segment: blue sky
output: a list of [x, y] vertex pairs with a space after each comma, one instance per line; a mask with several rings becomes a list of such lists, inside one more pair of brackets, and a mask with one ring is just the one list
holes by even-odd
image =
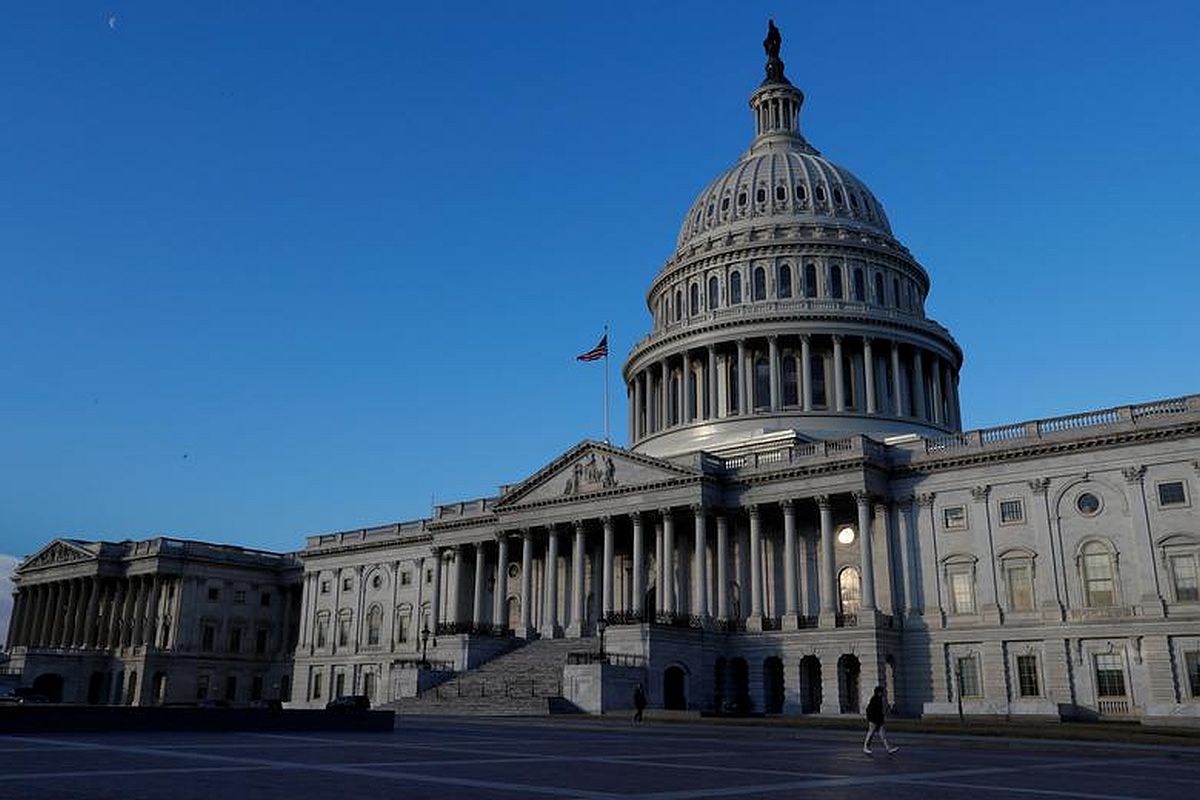
[[801, 126], [816, 147], [863, 178], [888, 209], [894, 229], [933, 276], [929, 313], [952, 330], [968, 356], [961, 380], [965, 425], [975, 427], [1200, 391], [1197, 216], [1200, 173], [1200, 13], [1194, 3], [669, 3], [119, 2], [20, 3], [0, 32], [0, 298], [0, 552], [30, 553], [54, 535], [136, 538], [161, 533], [281, 549], [299, 547], [305, 534], [424, 516], [436, 501], [478, 496], [524, 476], [583, 437], [600, 437], [600, 367], [572, 361], [612, 325], [614, 431], [624, 440], [619, 361], [649, 326], [643, 294], [673, 247], [681, 216], [705, 182], [736, 159], [752, 135], [746, 97], [761, 78], [765, 17], [777, 18], [789, 77], [807, 93]]

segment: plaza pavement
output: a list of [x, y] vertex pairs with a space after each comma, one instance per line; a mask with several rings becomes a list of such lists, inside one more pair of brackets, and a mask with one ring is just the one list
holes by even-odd
[[893, 736], [902, 749], [894, 756], [862, 754], [859, 734], [831, 730], [722, 727], [700, 724], [649, 724], [636, 728], [624, 721], [498, 720], [399, 717], [393, 734], [116, 733], [0, 736], [0, 799], [107, 798], [114, 800], [206, 800], [347, 798], [351, 800], [457, 798], [508, 800], [542, 798], [688, 800], [695, 798], [973, 798], [1189, 798], [1200, 788], [1200, 750], [910, 734]]

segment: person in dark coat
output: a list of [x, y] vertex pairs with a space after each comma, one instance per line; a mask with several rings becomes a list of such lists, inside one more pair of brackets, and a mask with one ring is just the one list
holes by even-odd
[[883, 686], [877, 686], [874, 691], [874, 695], [869, 702], [866, 709], [866, 717], [868, 724], [868, 730], [863, 747], [863, 752], [868, 755], [873, 754], [870, 745], [877, 733], [883, 743], [888, 754], [894, 754], [899, 748], [891, 746], [887, 739], [884, 726], [885, 720], [885, 691]]
[[639, 683], [635, 688], [633, 694], [633, 704], [635, 708], [635, 713], [633, 719], [634, 724], [639, 724], [643, 722], [643, 717], [647, 702], [645, 694], [642, 686]]

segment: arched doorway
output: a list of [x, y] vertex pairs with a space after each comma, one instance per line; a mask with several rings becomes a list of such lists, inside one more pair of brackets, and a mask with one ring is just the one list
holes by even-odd
[[821, 664], [816, 656], [810, 655], [801, 659], [799, 669], [799, 682], [801, 706], [801, 713], [806, 714], [819, 713], [821, 709], [822, 695]]
[[97, 705], [103, 703], [105, 681], [106, 677], [104, 672], [96, 671], [91, 674], [89, 679], [86, 702], [91, 705]]
[[725, 658], [719, 657], [715, 660], [714, 671], [714, 698], [713, 707], [715, 712], [722, 713], [726, 710], [725, 707], [727, 671], [727, 664]]
[[729, 663], [729, 700], [732, 706], [732, 711], [736, 713], [748, 713], [751, 709], [748, 678], [748, 664], [744, 658], [733, 658]]
[[63, 698], [64, 684], [64, 679], [62, 675], [55, 673], [43, 673], [34, 680], [32, 687], [33, 693], [44, 696], [50, 703], [61, 703]]
[[839, 697], [841, 713], [858, 713], [860, 709], [860, 679], [861, 665], [859, 659], [853, 654], [844, 654], [838, 660]]
[[687, 706], [686, 683], [686, 674], [680, 666], [671, 666], [665, 670], [663, 678], [663, 705], [666, 710], [686, 710]]
[[511, 596], [506, 600], [507, 616], [507, 628], [514, 630], [520, 626], [521, 618], [521, 609], [519, 597]]
[[772, 656], [765, 659], [762, 666], [763, 678], [763, 699], [764, 711], [769, 714], [775, 714], [782, 713], [784, 702], [784, 672], [782, 660], [776, 656]]

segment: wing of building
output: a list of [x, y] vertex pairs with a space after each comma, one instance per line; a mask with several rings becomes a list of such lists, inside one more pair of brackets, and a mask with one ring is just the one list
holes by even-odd
[[[755, 135], [738, 160], [703, 189], [684, 216], [674, 253], [652, 279], [646, 299], [653, 326], [624, 361], [630, 447], [582, 441], [530, 477], [489, 497], [440, 506], [430, 519], [314, 537], [306, 541], [290, 696], [283, 686], [281, 653], [254, 667], [297, 706], [321, 705], [335, 695], [359, 694], [412, 711], [545, 711], [564, 701], [589, 712], [628, 707], [640, 683], [651, 706], [712, 712], [859, 714], [876, 685], [884, 685], [897, 712], [1200, 721], [1200, 520], [1193, 498], [1200, 478], [1200, 398], [1193, 396], [963, 432], [957, 393], [963, 353], [947, 330], [924, 314], [931, 278], [893, 232], [881, 203], [860, 179], [822, 155], [800, 132], [803, 93], [788, 80], [770, 36], [765, 80], [749, 96]], [[128, 608], [128, 590], [80, 580], [108, 545], [61, 540], [50, 546], [75, 555], [63, 565], [35, 556], [19, 568], [13, 663], [80, 682], [102, 675], [90, 698], [162, 699], [173, 691], [112, 691], [106, 674], [157, 674], [159, 663], [180, 663], [181, 698], [220, 690], [241, 701], [248, 667], [233, 661], [232, 631], [259, 625], [227, 602], [238, 586], [285, 590], [295, 573], [286, 556], [251, 568], [212, 560], [189, 594], [184, 583], [166, 605], [157, 582], [145, 581], [156, 619], [99, 609]], [[220, 611], [205, 605], [206, 580], [219, 586]]]

